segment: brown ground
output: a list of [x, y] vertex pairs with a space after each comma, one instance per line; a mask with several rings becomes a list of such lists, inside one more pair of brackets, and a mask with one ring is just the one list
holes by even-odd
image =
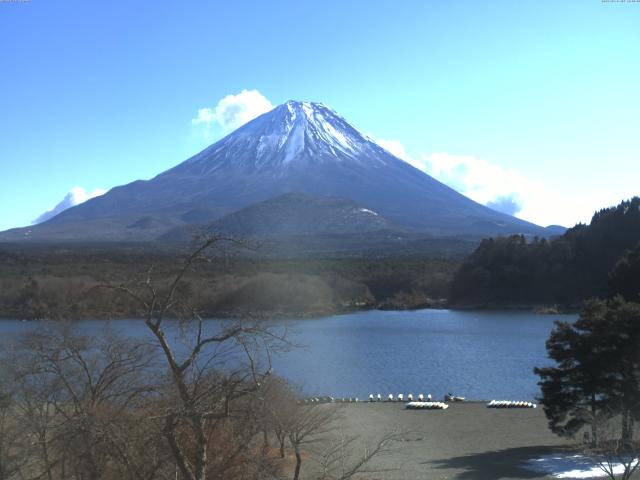
[[452, 404], [449, 409], [442, 411], [406, 410], [402, 403], [347, 404], [341, 424], [347, 434], [357, 434], [372, 440], [391, 430], [409, 431], [402, 440], [395, 443], [393, 454], [384, 456], [376, 462], [375, 467], [396, 470], [366, 475], [367, 480], [389, 480], [448, 479], [477, 480], [506, 479], [546, 479], [550, 478], [522, 467], [526, 460], [559, 450], [568, 443], [548, 431], [546, 417], [541, 409], [487, 409], [484, 403], [470, 403]]

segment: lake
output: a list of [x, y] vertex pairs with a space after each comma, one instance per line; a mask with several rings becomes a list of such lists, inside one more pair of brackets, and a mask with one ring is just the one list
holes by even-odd
[[[544, 344], [556, 319], [574, 321], [577, 315], [541, 315], [528, 312], [508, 311], [461, 311], [428, 309], [415, 311], [370, 311], [287, 322], [291, 340], [304, 347], [276, 355], [273, 360], [274, 371], [299, 385], [309, 394], [367, 398], [369, 393], [387, 395], [429, 393], [439, 400], [447, 392], [473, 399], [486, 400], [493, 399], [532, 400], [539, 395], [537, 378], [531, 370], [536, 366], [549, 365]], [[4, 338], [36, 327], [38, 322], [1, 320], [0, 333]], [[140, 320], [126, 320], [111, 323], [113, 327], [135, 336], [146, 335], [145, 327]], [[84, 321], [79, 323], [86, 332], [98, 331], [103, 323], [98, 321]]]

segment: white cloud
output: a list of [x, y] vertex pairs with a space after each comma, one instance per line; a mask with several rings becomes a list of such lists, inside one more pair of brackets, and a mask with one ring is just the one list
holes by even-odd
[[192, 124], [196, 125], [201, 124], [208, 125], [216, 121], [216, 117], [214, 112], [209, 108], [202, 108], [198, 110], [198, 115], [196, 119], [192, 119]]
[[[543, 226], [557, 224], [571, 227], [585, 217], [584, 206], [565, 194], [551, 191], [541, 182], [529, 179], [513, 169], [504, 168], [479, 158], [469, 155], [454, 155], [443, 151], [429, 154], [422, 154], [413, 165], [468, 197], [491, 208]], [[593, 210], [585, 213], [589, 219]]]
[[369, 134], [370, 135], [366, 135], [387, 151], [395, 156], [408, 162], [408, 163], [412, 163], [410, 158], [401, 142], [397, 140], [389, 140], [377, 138]]
[[239, 93], [234, 95], [230, 94], [219, 100], [217, 104], [214, 108], [199, 108], [197, 117], [191, 120], [193, 125], [202, 125], [205, 129], [205, 136], [208, 136], [208, 129], [215, 124], [219, 125], [224, 133], [228, 133], [234, 130], [262, 114], [267, 112], [274, 108], [270, 101], [257, 90], [248, 90], [244, 89]]
[[557, 224], [570, 227], [579, 222], [588, 222], [595, 211], [605, 206], [615, 204], [620, 200], [601, 198], [579, 198], [567, 192], [554, 192], [544, 186], [542, 182], [530, 180], [515, 170], [502, 167], [471, 155], [457, 155], [444, 152], [437, 152], [413, 156], [408, 154], [402, 143], [396, 140], [380, 139], [370, 135], [371, 139], [394, 155], [472, 199], [491, 208], [543, 226]]
[[501, 196], [487, 203], [486, 206], [494, 210], [514, 216], [523, 209], [523, 205], [517, 194], [509, 194], [511, 195]]
[[527, 178], [515, 170], [502, 167], [469, 155], [455, 155], [443, 152], [422, 154], [413, 165], [477, 202], [542, 226], [552, 225], [561, 225], [571, 227], [579, 222], [588, 223], [595, 210], [618, 203], [619, 199], [601, 197], [588, 192], [579, 193], [566, 189], [559, 191], [548, 188], [543, 182]]
[[513, 169], [507, 169], [470, 155], [455, 155], [443, 152], [436, 152], [429, 154], [422, 154], [414, 165], [418, 164], [420, 169], [476, 201], [485, 205], [501, 198], [513, 198], [518, 200], [520, 204], [524, 204], [532, 195], [545, 189], [541, 183], [529, 180]]
[[50, 219], [69, 208], [80, 204], [92, 198], [102, 195], [108, 191], [106, 189], [98, 188], [88, 193], [84, 188], [76, 186], [70, 190], [60, 202], [42, 214], [32, 221], [32, 224], [38, 224]]

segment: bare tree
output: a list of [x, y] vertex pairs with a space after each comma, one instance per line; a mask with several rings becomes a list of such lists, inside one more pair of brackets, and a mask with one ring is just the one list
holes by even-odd
[[8, 480], [14, 477], [25, 465], [27, 456], [22, 454], [22, 449], [29, 449], [29, 444], [13, 415], [14, 403], [14, 398], [12, 393], [4, 389], [4, 385], [0, 384], [0, 480]]
[[326, 404], [317, 404], [305, 405], [299, 404], [292, 413], [286, 427], [288, 438], [294, 451], [296, 460], [293, 478], [293, 480], [299, 479], [303, 458], [302, 454], [303, 449], [326, 439], [326, 435], [332, 430], [333, 423], [337, 418], [339, 413], [336, 405]]
[[587, 438], [582, 447], [583, 453], [595, 463], [606, 476], [613, 480], [629, 480], [634, 473], [640, 469], [640, 439], [637, 435], [630, 438], [624, 424], [625, 420], [618, 415], [599, 419], [598, 424], [598, 436], [596, 441]]
[[[296, 413], [298, 406], [298, 397], [294, 390], [290, 387], [286, 380], [273, 376], [262, 391], [261, 412], [260, 420], [263, 431], [263, 436], [267, 435], [271, 432], [275, 435], [278, 446], [280, 458], [285, 458], [285, 445], [288, 438], [289, 430], [294, 424], [291, 419]], [[264, 443], [267, 447], [266, 438]]]
[[316, 449], [311, 457], [320, 467], [316, 480], [349, 480], [357, 474], [378, 473], [394, 470], [387, 468], [377, 468], [371, 466], [372, 460], [393, 453], [393, 443], [402, 438], [405, 432], [388, 432], [371, 442], [363, 441], [356, 435], [346, 435], [343, 430], [339, 429], [323, 444], [321, 449]]
[[36, 477], [54, 480], [56, 465], [59, 461], [57, 457], [57, 450], [62, 421], [57, 411], [61, 391], [57, 381], [53, 379], [35, 378], [31, 375], [24, 375], [25, 366], [22, 365], [20, 374], [14, 376], [14, 385], [19, 398], [15, 403], [15, 418], [22, 426], [24, 432], [32, 438], [32, 444], [36, 447], [33, 452], [21, 452], [24, 454], [31, 453], [36, 460], [35, 464], [39, 467], [34, 467]]
[[[67, 478], [96, 480], [111, 478], [119, 471], [118, 478], [141, 480], [151, 479], [162, 466], [166, 455], [140, 455], [127, 449], [131, 438], [140, 438], [145, 420], [136, 414], [155, 391], [150, 368], [153, 358], [149, 345], [111, 334], [106, 330], [96, 337], [79, 336], [69, 325], [58, 325], [43, 328], [25, 335], [12, 351], [5, 356], [2, 363], [13, 365], [12, 376], [16, 391], [12, 418], [21, 425], [23, 431], [35, 448], [21, 451], [22, 457], [30, 461], [29, 478]], [[149, 449], [153, 442], [148, 441], [145, 448]]]
[[393, 450], [393, 444], [408, 432], [387, 432], [378, 438], [367, 441], [356, 435], [346, 435], [341, 425], [341, 420], [347, 412], [340, 406], [333, 404], [298, 404], [290, 413], [288, 424], [284, 427], [296, 458], [293, 479], [298, 480], [300, 476], [304, 454], [308, 455], [315, 465], [309, 478], [317, 480], [349, 480], [358, 474], [379, 473], [393, 469], [374, 467], [374, 459], [390, 454]]
[[[169, 372], [173, 403], [165, 405], [162, 432], [169, 446], [181, 476], [186, 480], [206, 480], [211, 459], [218, 457], [220, 452], [210, 451], [210, 446], [219, 445], [211, 441], [211, 437], [219, 434], [233, 418], [246, 416], [247, 410], [234, 410], [235, 405], [246, 406], [247, 402], [242, 402], [261, 388], [270, 373], [270, 366], [260, 369], [260, 354], [282, 339], [281, 335], [277, 335], [259, 322], [233, 322], [206, 324], [189, 302], [185, 278], [199, 263], [211, 261], [207, 254], [211, 248], [237, 242], [221, 236], [209, 236], [185, 260], [182, 266], [168, 284], [160, 285], [153, 281], [151, 268], [143, 282], [119, 285], [112, 288], [127, 295], [137, 302], [145, 324], [157, 342]], [[166, 319], [176, 318], [183, 334], [181, 342], [172, 339], [167, 330]], [[248, 445], [241, 445], [239, 449], [247, 449]]]

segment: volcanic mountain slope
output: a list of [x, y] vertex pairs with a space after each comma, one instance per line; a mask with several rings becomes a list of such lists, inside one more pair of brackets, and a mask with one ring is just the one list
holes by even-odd
[[[401, 231], [402, 229], [375, 212], [346, 199], [334, 197], [321, 197], [298, 193], [288, 193], [249, 206], [228, 215], [208, 225], [202, 225], [200, 230], [242, 237], [284, 237], [326, 234], [330, 235], [366, 233], [387, 230]], [[182, 232], [192, 232], [194, 228], [178, 227], [162, 237], [167, 240], [174, 234], [186, 239]]]
[[176, 227], [160, 237], [160, 241], [167, 246], [184, 245], [202, 238], [204, 234], [213, 233], [248, 240], [250, 248], [243, 255], [277, 258], [309, 258], [416, 257], [425, 256], [448, 257], [470, 254], [477, 245], [477, 239], [467, 238], [433, 237], [401, 227], [378, 214], [347, 199], [296, 193], [289, 193], [244, 207], [210, 224], [194, 224]]
[[481, 236], [518, 233], [546, 236], [548, 232], [538, 226], [492, 210], [469, 199], [392, 155], [360, 132], [323, 104], [290, 101], [253, 120], [186, 161], [148, 181], [140, 180], [112, 189], [106, 194], [63, 212], [46, 223], [24, 229], [16, 229], [0, 234], [1, 241], [29, 238], [34, 240], [129, 241], [157, 239], [176, 227], [192, 224], [208, 223], [248, 206], [286, 193], [299, 192], [315, 196], [328, 196], [348, 199], [399, 226], [432, 235], [462, 235]]

